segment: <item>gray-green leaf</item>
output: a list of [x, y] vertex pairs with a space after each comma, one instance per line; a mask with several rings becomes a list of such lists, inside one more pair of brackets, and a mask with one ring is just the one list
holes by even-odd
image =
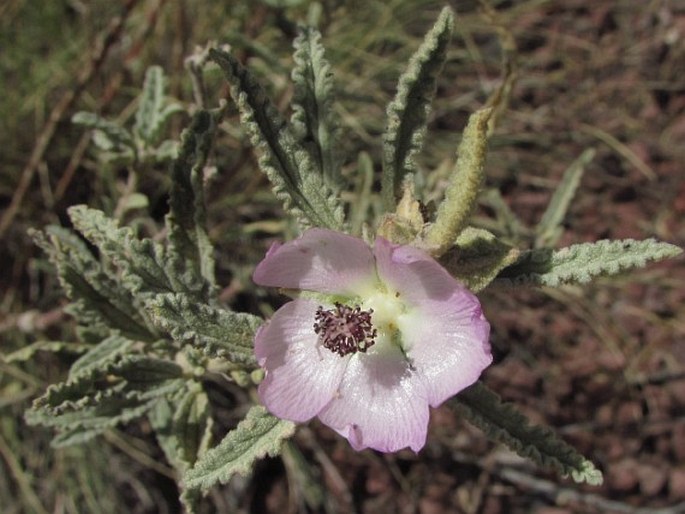
[[166, 294], [157, 296], [148, 303], [154, 322], [161, 328], [169, 333], [175, 341], [189, 342], [212, 358], [221, 358], [251, 369], [257, 366], [253, 349], [253, 341], [256, 330], [264, 321], [259, 317], [244, 313], [238, 313], [223, 309], [219, 309], [206, 304], [202, 304], [183, 294]]
[[268, 413], [263, 406], [253, 406], [245, 418], [235, 429], [228, 433], [218, 445], [207, 452], [198, 460], [193, 468], [186, 472], [183, 481], [187, 489], [198, 489], [206, 491], [218, 482], [225, 483], [235, 474], [247, 474], [252, 468], [255, 461], [268, 455], [274, 456], [279, 453], [282, 442], [294, 434], [295, 426], [293, 422], [278, 419]]
[[334, 191], [341, 190], [340, 163], [335, 151], [337, 146], [338, 126], [333, 107], [333, 77], [330, 65], [324, 55], [324, 49], [321, 43], [321, 34], [314, 28], [303, 28], [295, 40], [294, 67], [292, 73], [294, 88], [291, 122], [294, 134], [308, 152], [313, 163], [323, 177], [325, 184]]
[[182, 107], [178, 104], [168, 102], [165, 97], [166, 81], [163, 70], [160, 66], [151, 66], [147, 70], [138, 108], [135, 115], [134, 133], [148, 145], [155, 145], [167, 120], [173, 113], [181, 111]]
[[650, 238], [640, 241], [630, 239], [613, 241], [605, 240], [592, 243], [577, 244], [560, 250], [536, 249], [524, 253], [513, 265], [506, 268], [499, 274], [495, 282], [498, 286], [514, 285], [557, 286], [570, 283], [586, 283], [598, 276], [613, 275], [632, 268], [644, 267], [649, 261], [657, 261], [676, 256], [682, 253], [682, 249], [672, 244], [660, 242]]
[[317, 172], [309, 154], [298, 142], [292, 130], [251, 74], [231, 54], [212, 48], [210, 56], [223, 70], [231, 87], [231, 93], [240, 111], [241, 121], [248, 131], [253, 145], [262, 153], [259, 162], [260, 167], [272, 183], [275, 194], [284, 204], [285, 208], [295, 214], [306, 227], [310, 225], [338, 230], [344, 226], [344, 214], [340, 200], [323, 181], [323, 177]]
[[467, 226], [471, 213], [475, 206], [477, 198], [484, 180], [484, 166], [486, 155], [488, 123], [492, 108], [484, 108], [471, 115], [463, 134], [461, 143], [458, 148], [458, 158], [443, 199], [439, 206], [434, 223], [429, 226], [424, 239], [426, 248], [432, 255], [438, 257], [443, 254], [453, 245], [461, 231]]
[[445, 61], [447, 47], [450, 41], [453, 28], [453, 13], [449, 7], [445, 6], [434, 26], [426, 35], [420, 47], [412, 57], [407, 68], [399, 80], [396, 96], [387, 108], [387, 124], [383, 139], [383, 154], [382, 197], [387, 211], [394, 211], [396, 199], [400, 197], [402, 181], [405, 175], [416, 170], [414, 159], [422, 147], [431, 104], [436, 90], [437, 78]]
[[503, 402], [500, 397], [480, 382], [476, 382], [450, 401], [450, 406], [484, 432], [490, 439], [506, 445], [521, 456], [531, 459], [540, 465], [554, 469], [564, 475], [571, 475], [576, 482], [585, 482], [592, 485], [600, 485], [602, 481], [602, 474], [594, 465], [561, 439], [550, 428], [531, 425], [524, 415], [517, 411], [512, 404]]

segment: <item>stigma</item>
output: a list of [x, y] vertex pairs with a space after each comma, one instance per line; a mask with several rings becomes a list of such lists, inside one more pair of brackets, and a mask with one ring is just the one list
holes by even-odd
[[370, 347], [374, 345], [377, 332], [373, 325], [371, 317], [373, 309], [364, 310], [358, 305], [352, 307], [336, 302], [333, 309], [324, 310], [322, 306], [318, 307], [315, 314], [314, 332], [319, 336], [319, 343], [329, 350], [342, 356], [359, 352], [365, 353]]

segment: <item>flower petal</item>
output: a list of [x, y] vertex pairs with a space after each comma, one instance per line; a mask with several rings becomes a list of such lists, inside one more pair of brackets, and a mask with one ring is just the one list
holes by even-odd
[[397, 321], [402, 337], [402, 343], [416, 371], [425, 381], [430, 405], [435, 407], [475, 382], [485, 368], [491, 364], [492, 356], [489, 341], [490, 326], [482, 313], [480, 305], [475, 296], [458, 284], [452, 296], [444, 301], [429, 301], [405, 314]]
[[260, 328], [255, 337], [255, 354], [260, 365], [266, 369], [266, 376], [257, 390], [262, 402], [271, 413], [278, 417], [297, 422], [307, 421], [316, 415], [334, 396], [342, 379], [349, 358], [342, 358], [318, 344], [318, 338], [313, 329], [315, 312], [318, 306], [313, 300], [297, 299], [286, 304], [278, 310], [267, 324]]
[[373, 253], [363, 240], [341, 233], [324, 229], [315, 228], [307, 230], [300, 238], [281, 245], [273, 245], [254, 271], [253, 280], [259, 285], [313, 291], [332, 294], [358, 295], [358, 286], [364, 282], [375, 281], [375, 274]]
[[478, 299], [445, 270], [437, 261], [419, 249], [407, 246], [396, 246], [379, 237], [374, 248], [380, 280], [409, 308], [398, 320], [398, 327], [402, 335], [402, 344], [418, 374], [425, 379], [430, 405], [436, 406], [476, 381], [482, 372], [493, 361], [489, 341], [489, 324], [483, 315]]
[[391, 352], [375, 353], [371, 350], [365, 354], [357, 354], [351, 359], [339, 388], [338, 393], [319, 415], [320, 420], [348, 439], [355, 451], [370, 448], [385, 452], [394, 452], [406, 447], [418, 452], [425, 445], [429, 415], [429, 410], [423, 381], [412, 372], [404, 355], [395, 347]]

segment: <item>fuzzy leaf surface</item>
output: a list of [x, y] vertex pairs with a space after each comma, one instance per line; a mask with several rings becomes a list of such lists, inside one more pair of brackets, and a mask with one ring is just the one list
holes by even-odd
[[166, 294], [157, 296], [148, 303], [155, 324], [169, 333], [174, 340], [190, 343], [211, 358], [222, 358], [251, 369], [257, 367], [253, 347], [253, 341], [256, 330], [264, 321], [259, 317], [244, 313], [239, 313], [202, 304], [183, 294]]
[[207, 450], [211, 438], [212, 420], [209, 409], [209, 400], [201, 385], [194, 381], [189, 381], [183, 390], [178, 392], [172, 399], [159, 401], [149, 415], [156, 436], [168, 460], [179, 471], [184, 472], [195, 463], [197, 457]]
[[190, 272], [195, 280], [201, 284], [199, 288], [203, 297], [208, 298], [215, 286], [215, 273], [214, 248], [209, 238], [206, 227], [206, 214], [204, 194], [204, 171], [218, 123], [219, 123], [224, 111], [198, 111], [194, 116], [190, 126], [182, 133], [179, 153], [172, 166], [172, 185], [170, 203], [170, 211], [165, 220], [169, 229], [169, 254], [172, 265], [180, 274]]
[[344, 215], [342, 205], [339, 199], [324, 182], [322, 175], [318, 173], [307, 150], [299, 143], [291, 128], [266, 95], [251, 73], [230, 54], [213, 48], [210, 52], [210, 58], [222, 68], [231, 87], [231, 94], [240, 112], [242, 125], [247, 129], [252, 143], [260, 153], [259, 166], [272, 183], [274, 193], [283, 203], [286, 209], [295, 215], [304, 226], [314, 226], [338, 230], [342, 229], [344, 222]]
[[484, 167], [486, 156], [487, 143], [488, 123], [492, 108], [484, 108], [471, 115], [459, 145], [457, 161], [445, 193], [445, 197], [439, 205], [434, 223], [429, 227], [424, 239], [428, 251], [434, 256], [438, 257], [446, 252], [454, 243], [461, 231], [467, 226], [471, 214], [476, 204], [477, 198], [484, 180]]
[[603, 479], [602, 474], [594, 465], [556, 435], [554, 431], [546, 427], [531, 425], [525, 416], [515, 409], [512, 404], [503, 402], [497, 394], [490, 390], [480, 381], [464, 390], [450, 401], [450, 406], [484, 432], [491, 440], [504, 444], [521, 456], [528, 458], [542, 466], [553, 469], [565, 476], [570, 474], [575, 482], [583, 482], [593, 485], [600, 485]]
[[387, 108], [387, 123], [383, 139], [383, 156], [382, 197], [387, 211], [394, 210], [396, 200], [400, 195], [404, 175], [416, 171], [415, 157], [422, 148], [431, 105], [437, 86], [437, 79], [445, 60], [447, 48], [451, 39], [454, 21], [452, 10], [446, 6], [442, 11], [434, 26], [426, 35], [421, 45], [410, 60], [407, 68], [400, 78], [396, 95]]
[[320, 34], [317, 30], [308, 27], [303, 29], [295, 40], [294, 67], [292, 73], [294, 88], [291, 123], [295, 136], [308, 152], [312, 162], [323, 178], [325, 184], [333, 191], [338, 191], [341, 187], [340, 164], [335, 152], [338, 125], [333, 107], [333, 77], [330, 65], [325, 57]]
[[57, 271], [61, 286], [73, 303], [65, 310], [76, 317], [80, 324], [87, 326], [93, 331], [102, 333], [104, 338], [110, 330], [118, 330], [126, 337], [143, 341], [149, 341], [154, 337], [144, 323], [139, 320], [129, 292], [121, 286], [120, 282], [112, 280], [81, 239], [72, 232], [61, 227], [49, 226], [44, 233], [32, 230], [31, 234], [36, 244], [46, 252]]
[[152, 66], [147, 69], [138, 108], [135, 115], [134, 133], [148, 145], [154, 145], [158, 140], [165, 124], [171, 114], [183, 110], [179, 104], [169, 103], [165, 97], [166, 81], [163, 70], [160, 66]]
[[558, 250], [544, 249], [535, 249], [524, 253], [513, 265], [506, 268], [499, 274], [496, 280], [497, 285], [513, 285], [556, 286], [572, 283], [586, 283], [596, 277], [616, 274], [630, 269], [644, 267], [649, 261], [657, 261], [676, 256], [683, 252], [681, 248], [671, 244], [657, 241], [651, 238], [639, 241], [630, 239], [613, 241], [605, 240], [592, 243], [582, 243]]
[[281, 420], [268, 413], [263, 406], [253, 406], [244, 420], [240, 422], [236, 428], [228, 433], [218, 445], [205, 453], [185, 475], [183, 481], [187, 489], [199, 489], [204, 492], [217, 483], [226, 483], [231, 477], [237, 473], [245, 475], [250, 472], [256, 460], [260, 459], [268, 455], [275, 456], [280, 452], [282, 442], [293, 435], [295, 430], [295, 423], [285, 420]]

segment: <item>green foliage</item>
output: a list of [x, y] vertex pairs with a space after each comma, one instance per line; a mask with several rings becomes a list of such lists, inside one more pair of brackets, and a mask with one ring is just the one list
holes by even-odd
[[[299, 143], [292, 129], [268, 98], [263, 90], [249, 71], [245, 68], [229, 53], [213, 48], [210, 52], [210, 57], [222, 68], [231, 87], [231, 94], [241, 113], [241, 122], [250, 134], [252, 144], [262, 153], [258, 163], [271, 182], [276, 196], [283, 202], [286, 209], [297, 217], [303, 225], [324, 227], [341, 230], [344, 225], [344, 215], [342, 205], [339, 199], [325, 183], [321, 174], [317, 172], [309, 152]], [[308, 127], [307, 132], [312, 133], [317, 127]]]
[[104, 163], [118, 163], [130, 165], [138, 165], [146, 163], [167, 162], [176, 156], [176, 145], [171, 140], [161, 141], [162, 134], [171, 116], [175, 113], [182, 111], [181, 105], [170, 101], [165, 97], [166, 85], [166, 78], [161, 67], [152, 65], [147, 71], [134, 122], [133, 127], [128, 129], [118, 121], [109, 120], [91, 112], [78, 112], [72, 118], [72, 123], [92, 129], [93, 142], [100, 151], [98, 155]]
[[486, 230], [467, 227], [459, 236], [454, 247], [441, 257], [440, 261], [451, 274], [474, 292], [478, 292], [485, 288], [497, 275], [501, 270], [516, 261], [520, 252], [500, 240]]
[[194, 467], [186, 472], [183, 480], [184, 486], [188, 489], [198, 489], [205, 491], [217, 483], [226, 483], [231, 477], [237, 473], [245, 475], [250, 472], [254, 461], [269, 455], [274, 456], [278, 454], [283, 441], [293, 435], [295, 427], [294, 423], [284, 420], [280, 420], [271, 415], [262, 406], [256, 406], [251, 408], [244, 420], [233, 430], [227, 434], [219, 444], [204, 454], [196, 463]]
[[292, 77], [294, 88], [291, 123], [294, 134], [298, 141], [308, 152], [311, 160], [317, 170], [322, 176], [325, 185], [335, 192], [341, 190], [340, 161], [336, 153], [337, 139], [340, 135], [338, 130], [338, 124], [333, 107], [333, 92], [334, 88], [333, 77], [329, 64], [325, 57], [320, 33], [312, 28], [303, 28], [294, 43], [295, 50]]
[[522, 286], [526, 285], [547, 286], [556, 286], [572, 283], [586, 283], [596, 277], [616, 274], [634, 268], [643, 267], [650, 261], [656, 261], [677, 256], [683, 252], [679, 247], [651, 239], [637, 241], [628, 239], [615, 241], [603, 240], [598, 242], [577, 244], [560, 250], [536, 249], [523, 253], [514, 264], [502, 270], [495, 282], [500, 285]]
[[553, 246], [558, 240], [562, 232], [560, 226], [564, 218], [582, 178], [584, 171], [595, 155], [594, 149], [588, 149], [581, 154], [569, 167], [564, 174], [562, 181], [556, 190], [542, 218], [536, 228], [536, 247]]
[[148, 303], [154, 321], [158, 326], [166, 331], [177, 341], [188, 342], [204, 352], [207, 357], [223, 359], [243, 366], [249, 369], [257, 367], [253, 351], [253, 342], [255, 331], [262, 322], [261, 318], [249, 314], [233, 312], [198, 303], [186, 295], [178, 293], [174, 294], [158, 295]]
[[502, 402], [498, 395], [489, 390], [482, 382], [478, 382], [463, 391], [450, 402], [450, 406], [483, 431], [490, 439], [506, 445], [520, 455], [531, 459], [540, 465], [554, 469], [565, 475], [571, 475], [576, 482], [585, 482], [592, 485], [600, 485], [603, 479], [602, 474], [594, 465], [561, 439], [549, 428], [531, 425], [525, 417], [511, 404]]
[[484, 165], [486, 156], [488, 121], [491, 111], [490, 107], [478, 111], [470, 117], [457, 152], [458, 158], [447, 188], [445, 192], [445, 197], [439, 206], [434, 223], [429, 227], [424, 239], [428, 250], [435, 256], [440, 256], [453, 246], [459, 234], [468, 224], [470, 215], [473, 210], [484, 179]]
[[167, 400], [157, 402], [154, 408], [148, 415], [158, 440], [168, 460], [178, 470], [185, 471], [195, 463], [199, 455], [203, 454], [207, 449], [211, 440], [211, 433], [213, 422], [210, 414], [208, 397], [199, 383], [194, 381], [188, 381], [184, 388], [180, 390], [172, 397]]
[[162, 68], [158, 66], [152, 66], [147, 70], [139, 105], [135, 115], [135, 123], [133, 127], [133, 133], [139, 141], [143, 141], [146, 145], [153, 146], [158, 143], [163, 130], [170, 116], [175, 113], [183, 110], [179, 104], [167, 102], [165, 95], [167, 81]]
[[437, 79], [446, 57], [447, 48], [450, 41], [454, 23], [452, 10], [446, 7], [442, 11], [434, 26], [425, 37], [420, 47], [412, 57], [405, 71], [399, 79], [396, 96], [387, 108], [387, 124], [383, 139], [383, 156], [382, 195], [386, 210], [392, 211], [401, 193], [401, 187], [405, 174], [416, 172], [415, 156], [422, 148], [431, 103], [436, 90]]

